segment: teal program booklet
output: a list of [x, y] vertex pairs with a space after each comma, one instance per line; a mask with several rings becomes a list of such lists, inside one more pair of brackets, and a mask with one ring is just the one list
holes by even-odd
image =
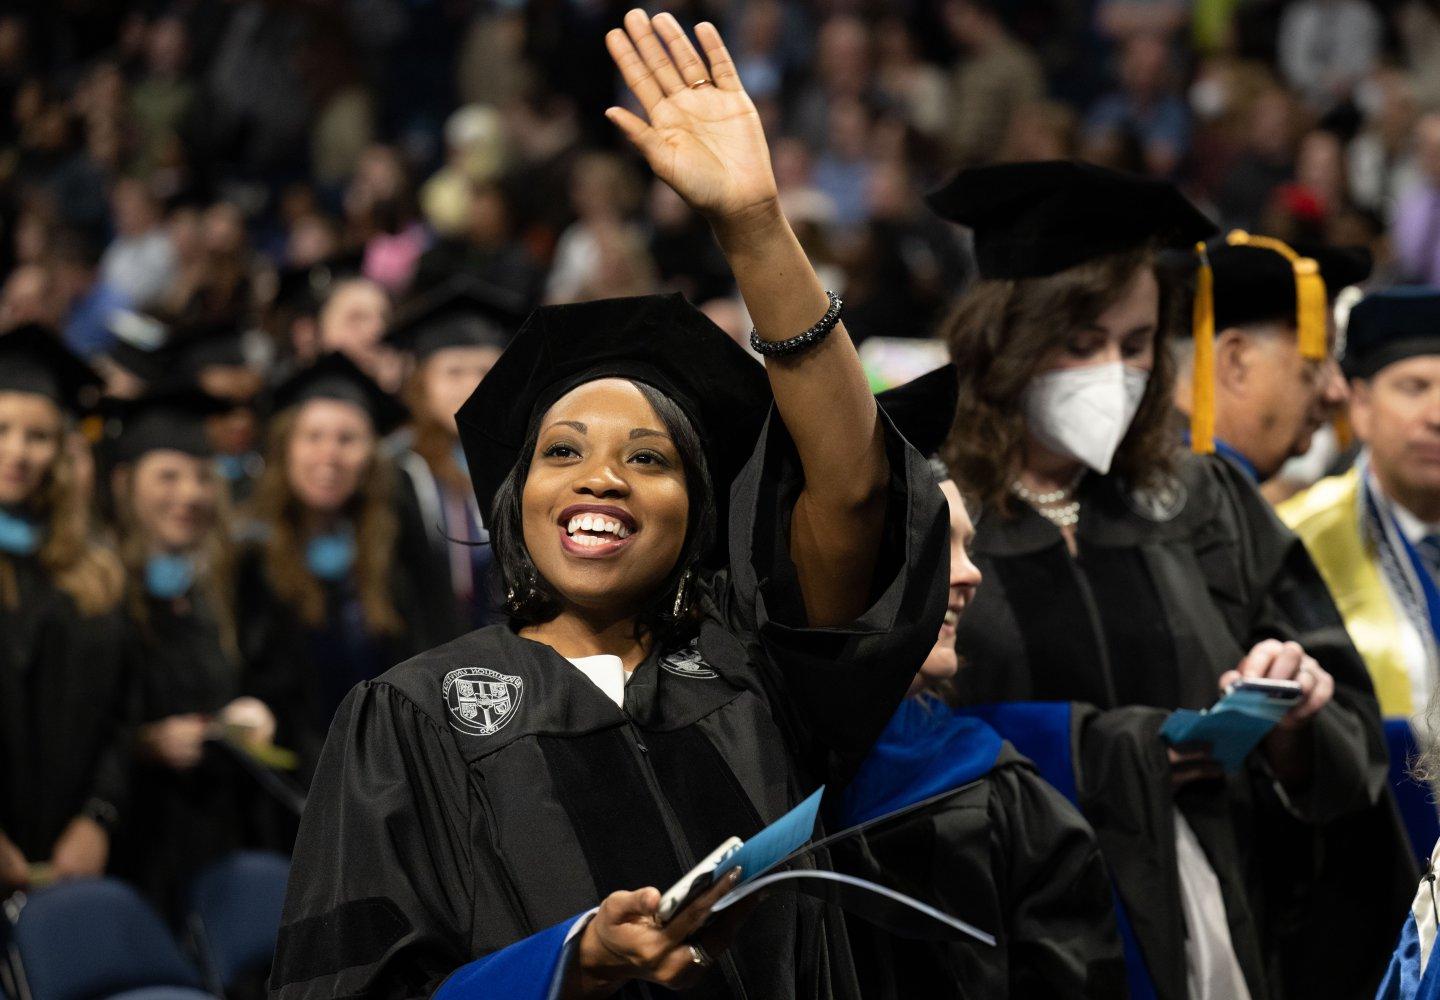
[[742, 870], [742, 880], [716, 903], [711, 912], [719, 914], [757, 894], [785, 890], [801, 892], [832, 903], [895, 934], [919, 940], [955, 940], [969, 938], [989, 946], [996, 944], [994, 936], [929, 904], [894, 889], [854, 875], [817, 866], [815, 857], [823, 847], [863, 834], [866, 830], [928, 806], [953, 793], [947, 792], [816, 841], [812, 841], [823, 792], [823, 786], [790, 811], [747, 840], [722, 853], [712, 872], [715, 880], [738, 867]]
[[1185, 709], [1176, 710], [1163, 724], [1160, 734], [1171, 745], [1209, 744], [1211, 755], [1227, 773], [1235, 773], [1242, 767], [1245, 759], [1268, 733], [1278, 724], [1294, 703], [1271, 697], [1259, 691], [1237, 688], [1225, 694], [1211, 709], [1201, 712]]

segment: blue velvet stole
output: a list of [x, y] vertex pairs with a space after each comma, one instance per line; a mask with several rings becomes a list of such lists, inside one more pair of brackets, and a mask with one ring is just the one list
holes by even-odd
[[1002, 747], [1001, 737], [981, 719], [956, 712], [937, 700], [905, 699], [843, 793], [840, 824], [846, 829], [972, 782], [992, 770]]
[[571, 927], [588, 915], [578, 915], [465, 965], [451, 974], [434, 994], [431, 1000], [480, 1000], [484, 998], [503, 997], [507, 1000], [553, 1000], [559, 996], [568, 964], [580, 938], [579, 932], [567, 942]]

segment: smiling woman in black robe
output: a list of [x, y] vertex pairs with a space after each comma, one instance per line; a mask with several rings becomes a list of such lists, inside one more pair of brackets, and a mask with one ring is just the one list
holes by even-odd
[[231, 752], [211, 742], [218, 726], [232, 727], [237, 744], [269, 745], [276, 724], [266, 704], [241, 692], [243, 675], [234, 616], [233, 557], [226, 485], [216, 468], [206, 418], [225, 410], [225, 404], [195, 389], [143, 397], [120, 410], [121, 433], [115, 443], [112, 482], [119, 549], [127, 571], [124, 646], [134, 701], [136, 732], [132, 774], [133, 802], [117, 839], [116, 870], [172, 915], [181, 912], [183, 889], [200, 868], [228, 851], [262, 844], [263, 803], [255, 780], [241, 769]]
[[405, 533], [393, 466], [381, 447], [381, 439], [404, 421], [404, 409], [345, 356], [333, 352], [292, 376], [275, 389], [267, 461], [249, 510], [252, 520], [237, 558], [237, 617], [240, 650], [247, 668], [246, 689], [270, 706], [276, 716], [278, 744], [299, 754], [298, 778], [307, 784], [337, 706], [352, 686], [381, 673], [396, 661], [450, 635], [430, 636], [425, 629], [436, 620], [419, 612], [425, 599], [416, 553], [404, 543], [416, 533]]
[[[805, 896], [765, 900], [729, 941], [720, 928], [700, 929], [714, 892], [662, 928], [653, 917], [663, 888], [729, 835], [748, 836], [857, 764], [898, 704], [943, 618], [946, 587], [945, 519], [928, 466], [880, 416], [844, 327], [762, 369], [678, 296], [550, 307], [536, 312], [460, 414], [462, 438], [505, 576], [512, 619], [428, 652], [351, 692], [332, 727], [301, 832], [271, 986], [276, 997], [371, 996], [466, 996], [543, 996], [552, 982], [569, 997], [654, 995], [649, 984], [695, 988], [697, 996], [848, 997], [857, 993], [841, 914]], [[614, 108], [610, 114], [667, 182], [713, 222], [764, 344], [797, 335], [826, 313], [827, 298], [781, 213], [758, 117], [713, 26], [700, 25], [703, 61], [672, 17], [633, 11], [606, 41], [651, 123]]]
[[0, 896], [27, 885], [43, 865], [55, 879], [102, 875], [110, 849], [110, 832], [125, 810], [128, 789], [125, 748], [126, 683], [119, 650], [121, 618], [117, 612], [124, 572], [113, 553], [92, 541], [87, 494], [80, 484], [73, 451], [65, 443], [86, 396], [98, 390], [98, 376], [61, 344], [57, 332], [31, 325], [0, 336]]

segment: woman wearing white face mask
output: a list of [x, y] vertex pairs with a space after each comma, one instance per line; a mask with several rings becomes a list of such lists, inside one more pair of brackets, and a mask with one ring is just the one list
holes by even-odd
[[[1404, 906], [1407, 859], [1384, 780], [1385, 754], [1371, 684], [1303, 547], [1281, 527], [1250, 484], [1224, 461], [1181, 453], [1170, 403], [1173, 375], [1165, 343], [1177, 294], [1155, 265], [1160, 247], [1191, 247], [1213, 229], [1173, 187], [1069, 162], [988, 167], [964, 173], [930, 199], [939, 214], [973, 228], [981, 280], [968, 292], [947, 332], [960, 376], [960, 405], [946, 458], [983, 502], [972, 553], [987, 582], [958, 628], [957, 649], [968, 665], [956, 682], [963, 703], [1003, 705], [997, 727], [1060, 785], [1067, 783], [1098, 834], [1144, 965], [1132, 963], [1132, 989], [1169, 999], [1362, 996], [1377, 983], [1388, 950], [1384, 915]], [[1206, 750], [1174, 751], [1158, 735], [1174, 708], [1204, 709], [1239, 676], [1299, 681], [1302, 697], [1237, 775], [1225, 775]], [[1349, 851], [1358, 836], [1371, 846], [1344, 867], [1322, 860]], [[1049, 755], [1033, 741], [1047, 734], [1067, 752]]]
[[205, 424], [208, 415], [225, 411], [226, 404], [195, 390], [148, 397], [123, 409], [112, 480], [120, 553], [126, 568], [125, 651], [137, 709], [131, 807], [117, 842], [116, 868], [167, 910], [178, 906], [184, 884], [205, 864], [234, 848], [262, 845], [256, 784], [228, 754], [206, 742], [232, 726], [238, 740], [260, 747], [270, 744], [276, 724], [266, 704], [242, 693], [243, 676], [234, 613], [233, 558], [226, 487], [216, 468]]

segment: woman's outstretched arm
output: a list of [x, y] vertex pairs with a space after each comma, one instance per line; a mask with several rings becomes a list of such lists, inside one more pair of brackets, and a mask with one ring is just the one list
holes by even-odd
[[[806, 331], [826, 313], [829, 300], [783, 213], [760, 120], [715, 26], [703, 22], [695, 28], [703, 58], [673, 16], [633, 10], [625, 16], [624, 29], [609, 32], [607, 48], [649, 121], [619, 107], [606, 114], [644, 155], [654, 171], [708, 219], [732, 269], [760, 338], [781, 341]], [[790, 545], [809, 626], [842, 625], [866, 609], [884, 521], [889, 471], [876, 405], [851, 340], [841, 324], [821, 343], [787, 359], [768, 359], [766, 366], [779, 413], [797, 448], [806, 482], [791, 514]]]

